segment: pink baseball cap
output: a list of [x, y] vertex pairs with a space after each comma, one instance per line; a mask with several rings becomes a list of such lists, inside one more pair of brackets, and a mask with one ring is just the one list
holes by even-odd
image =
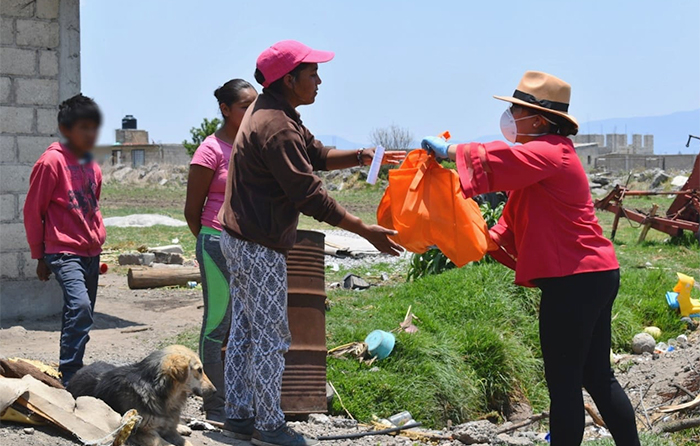
[[256, 64], [257, 69], [261, 72], [265, 79], [262, 87], [268, 87], [272, 83], [290, 72], [295, 68], [302, 63], [324, 63], [334, 59], [334, 53], [329, 51], [315, 50], [297, 41], [291, 40], [284, 40], [276, 43], [261, 53], [258, 58]]

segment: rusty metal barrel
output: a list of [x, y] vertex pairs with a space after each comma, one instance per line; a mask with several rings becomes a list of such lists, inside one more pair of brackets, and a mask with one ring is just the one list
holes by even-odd
[[327, 411], [326, 387], [326, 354], [325, 303], [326, 299], [325, 286], [324, 241], [325, 235], [321, 232], [298, 230], [295, 246], [290, 250], [287, 261], [288, 283], [288, 315], [292, 340], [290, 348], [285, 357], [286, 365], [282, 380], [282, 393], [281, 402], [282, 410], [288, 415], [301, 415], [315, 413], [323, 413]]

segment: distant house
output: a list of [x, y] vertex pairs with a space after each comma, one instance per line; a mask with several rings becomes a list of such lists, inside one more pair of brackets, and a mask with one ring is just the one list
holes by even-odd
[[628, 135], [624, 134], [579, 134], [572, 137], [577, 154], [586, 170], [591, 170], [597, 167], [596, 161], [599, 157], [613, 154], [620, 155], [636, 155], [645, 156], [654, 154], [654, 139], [653, 135], [649, 135], [633, 134], [631, 145], [628, 140]]
[[115, 131], [115, 144], [97, 146], [94, 152], [96, 160], [103, 165], [128, 165], [132, 167], [154, 164], [187, 165], [192, 159], [182, 144], [157, 144], [149, 141], [148, 131], [137, 129], [137, 121], [133, 116], [127, 115], [122, 121], [122, 128]]

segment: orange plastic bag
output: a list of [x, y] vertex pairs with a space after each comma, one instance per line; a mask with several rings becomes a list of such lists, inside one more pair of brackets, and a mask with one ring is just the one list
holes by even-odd
[[410, 152], [400, 167], [389, 172], [389, 185], [378, 206], [377, 215], [378, 224], [397, 231], [398, 235], [392, 238], [410, 252], [424, 253], [432, 246], [436, 246], [456, 265], [460, 267], [472, 261], [480, 260], [488, 250], [497, 248], [488, 233], [488, 227], [477, 204], [471, 199], [465, 199], [462, 194], [457, 172], [444, 168], [430, 155], [424, 150], [415, 150]]

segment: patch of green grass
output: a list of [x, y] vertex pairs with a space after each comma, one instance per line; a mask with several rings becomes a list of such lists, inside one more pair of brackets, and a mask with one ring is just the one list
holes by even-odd
[[449, 419], [457, 424], [491, 410], [506, 411], [512, 397], [528, 398], [537, 409], [546, 406], [546, 391], [541, 379], [541, 362], [538, 358], [535, 293], [512, 285], [512, 273], [494, 264], [465, 268], [402, 285], [372, 289], [366, 292], [333, 291], [329, 296], [333, 306], [328, 316], [328, 343], [331, 347], [353, 341], [361, 341], [373, 329], [393, 330], [403, 318], [409, 305], [420, 320], [420, 331], [415, 334], [399, 334], [395, 350], [388, 359], [374, 363], [378, 371], [352, 360], [329, 360], [329, 378], [335, 385], [351, 413], [365, 421], [373, 415], [384, 417], [402, 410], [408, 410], [418, 419], [429, 425], [442, 426]]
[[121, 252], [135, 251], [142, 246], [159, 246], [172, 244], [172, 240], [177, 238], [182, 246], [186, 257], [194, 258], [195, 252], [196, 240], [187, 227], [172, 227], [160, 225], [142, 228], [129, 228], [107, 227], [107, 239], [103, 249], [108, 250], [115, 250]]
[[162, 340], [158, 345], [158, 349], [164, 348], [167, 346], [176, 344], [178, 345], [182, 345], [189, 348], [195, 352], [198, 352], [200, 335], [200, 328], [192, 326], [186, 329], [182, 332], [173, 337]]

